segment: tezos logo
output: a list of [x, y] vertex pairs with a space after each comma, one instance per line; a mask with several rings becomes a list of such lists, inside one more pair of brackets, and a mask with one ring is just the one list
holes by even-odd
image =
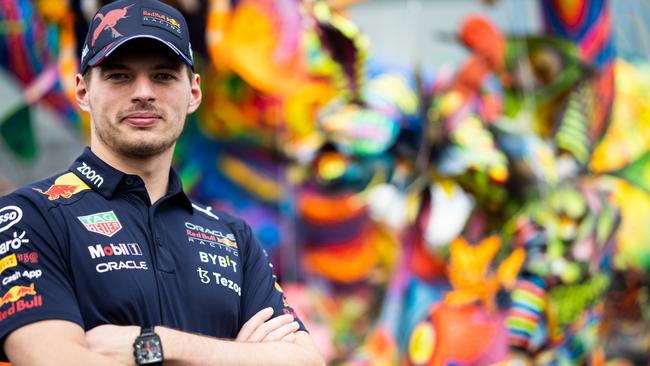
[[78, 167], [77, 170], [78, 171], [98, 187], [101, 187], [104, 181], [102, 176], [98, 174], [84, 162], [81, 162], [82, 166]]
[[21, 209], [16, 206], [7, 206], [0, 209], [0, 233], [8, 229], [12, 226], [17, 223], [21, 220], [23, 214]]

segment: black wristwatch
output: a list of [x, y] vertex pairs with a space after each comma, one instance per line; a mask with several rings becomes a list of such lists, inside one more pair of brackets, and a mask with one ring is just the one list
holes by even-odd
[[142, 327], [140, 335], [136, 339], [133, 345], [135, 360], [137, 365], [162, 365], [163, 359], [163, 353], [162, 344], [159, 336], [154, 331], [154, 327]]

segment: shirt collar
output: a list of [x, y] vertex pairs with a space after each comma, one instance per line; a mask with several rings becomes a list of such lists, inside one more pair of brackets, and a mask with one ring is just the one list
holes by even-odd
[[[116, 169], [105, 162], [95, 155], [88, 146], [83, 152], [71, 165], [69, 170], [75, 174], [82, 180], [92, 189], [108, 200], [112, 197], [122, 181], [128, 175]], [[170, 172], [168, 190], [166, 196], [178, 196], [180, 204], [193, 213], [192, 203], [183, 191], [181, 179], [175, 169], [171, 167]]]
[[177, 172], [175, 168], [172, 167], [170, 170], [170, 175], [168, 187], [167, 196], [174, 196], [178, 197], [178, 202], [189, 211], [193, 213], [192, 203], [183, 190], [182, 182], [180, 176]]

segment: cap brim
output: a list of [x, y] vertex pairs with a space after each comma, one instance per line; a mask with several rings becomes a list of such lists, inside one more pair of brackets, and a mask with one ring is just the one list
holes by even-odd
[[186, 64], [194, 71], [194, 67], [192, 61], [185, 56], [177, 47], [170, 42], [164, 40], [158, 37], [151, 35], [133, 35], [135, 36], [125, 37], [120, 39], [107, 45], [87, 62], [88, 67], [93, 67], [98, 65], [102, 62], [114, 51], [120, 46], [129, 41], [134, 39], [141, 38], [148, 38], [156, 40], [160, 42], [170, 48], [175, 54], [179, 56], [182, 61]]

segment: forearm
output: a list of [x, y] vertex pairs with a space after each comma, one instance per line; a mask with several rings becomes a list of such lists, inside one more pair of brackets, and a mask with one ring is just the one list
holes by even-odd
[[110, 366], [125, 365], [110, 357], [93, 352], [85, 347], [80, 345], [62, 342], [39, 340], [33, 343], [43, 342], [48, 342], [47, 347], [31, 347], [28, 349], [11, 349], [11, 347], [6, 348], [7, 354], [11, 364], [16, 366], [31, 365], [68, 365], [73, 366], [77, 365], [82, 366], [90, 365], [105, 366]]
[[105, 366], [124, 365], [119, 361], [91, 350], [85, 340], [83, 331], [78, 325], [63, 321], [52, 320], [29, 324], [11, 333], [4, 342], [4, 350], [12, 365], [96, 365]]
[[323, 366], [324, 362], [315, 347], [307, 342], [290, 343], [286, 342], [238, 342], [218, 339], [191, 334], [163, 327], [156, 327], [156, 332], [161, 336], [166, 365], [319, 365]]

